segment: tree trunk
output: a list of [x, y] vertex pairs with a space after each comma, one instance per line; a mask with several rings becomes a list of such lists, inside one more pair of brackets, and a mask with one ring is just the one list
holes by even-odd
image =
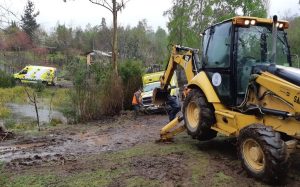
[[40, 123], [38, 110], [36, 96], [37, 98], [36, 93], [33, 93], [33, 97], [34, 105], [36, 113], [37, 121], [38, 131], [40, 131]]
[[112, 64], [114, 69], [115, 75], [118, 75], [117, 60], [117, 4], [116, 0], [112, 0], [113, 6], [113, 37], [112, 54]]

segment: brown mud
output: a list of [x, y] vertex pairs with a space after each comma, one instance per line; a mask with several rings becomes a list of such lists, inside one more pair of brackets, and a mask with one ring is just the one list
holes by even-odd
[[57, 155], [79, 155], [92, 154], [102, 152], [121, 150], [129, 147], [133, 147], [134, 145], [152, 141], [159, 138], [158, 131], [162, 124], [166, 123], [166, 117], [162, 115], [152, 116], [144, 116], [140, 117], [136, 120], [131, 120], [131, 115], [121, 117], [121, 119], [114, 119], [97, 122], [86, 125], [70, 125], [62, 129], [60, 128], [49, 131], [46, 135], [40, 136], [18, 136], [14, 139], [1, 142], [0, 147], [0, 160], [4, 162], [13, 163], [13, 165], [19, 165], [17, 164], [25, 165], [33, 160], [37, 160], [38, 162], [47, 160], [46, 158], [52, 159], [52, 157], [57, 157]]
[[[112, 162], [107, 159], [98, 159], [90, 161], [85, 161], [89, 158], [100, 153], [112, 153], [129, 149], [135, 146], [142, 146], [156, 141], [159, 137], [159, 131], [162, 126], [167, 123], [167, 116], [163, 115], [147, 115], [139, 116], [136, 120], [132, 120], [132, 113], [126, 113], [119, 117], [87, 124], [75, 125], [67, 125], [48, 130], [47, 132], [39, 135], [16, 135], [15, 138], [0, 142], [0, 161], [5, 162], [5, 170], [20, 173], [30, 170], [32, 171], [41, 167], [50, 168], [66, 175], [86, 170], [91, 171], [95, 170], [95, 167], [108, 169], [112, 172], [126, 165], [131, 172], [126, 172], [113, 181], [109, 186], [125, 186], [122, 182], [137, 176], [149, 180], [155, 180], [160, 181], [159, 185], [166, 186], [196, 186], [191, 183], [191, 166], [199, 164], [197, 159], [194, 164], [186, 162], [191, 156], [188, 152], [174, 151], [162, 156], [159, 154], [143, 154], [118, 162]], [[200, 181], [197, 185], [204, 186], [216, 186], [220, 185], [229, 186], [263, 186], [265, 185], [248, 176], [246, 172], [242, 169], [241, 165], [237, 157], [235, 140], [223, 137], [219, 137], [213, 140], [205, 142], [199, 142], [191, 139], [184, 133], [175, 139], [175, 142], [190, 142], [194, 153], [199, 154], [200, 162], [203, 155], [208, 159], [204, 170], [200, 178], [194, 179]], [[299, 154], [291, 157], [291, 168], [287, 178], [284, 184], [288, 186], [300, 186], [300, 163]], [[168, 146], [162, 143], [153, 145], [158, 147], [162, 150]]]

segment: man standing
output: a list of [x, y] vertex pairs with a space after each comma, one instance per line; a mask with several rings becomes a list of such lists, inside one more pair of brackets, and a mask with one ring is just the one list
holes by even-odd
[[132, 105], [134, 110], [134, 119], [138, 118], [137, 117], [138, 112], [140, 108], [141, 103], [142, 104], [141, 89], [140, 89], [134, 93], [132, 101]]
[[173, 95], [168, 94], [166, 104], [168, 106], [167, 111], [169, 118], [170, 122], [171, 121], [175, 118], [177, 113], [180, 111], [181, 107], [177, 97], [175, 96], [171, 96]]

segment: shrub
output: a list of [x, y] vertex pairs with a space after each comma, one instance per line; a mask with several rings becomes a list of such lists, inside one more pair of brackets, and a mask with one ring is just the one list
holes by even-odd
[[134, 92], [138, 90], [142, 85], [142, 75], [144, 71], [144, 69], [141, 61], [128, 60], [121, 64], [120, 65], [120, 74], [122, 78], [123, 83], [124, 101], [123, 103], [124, 109], [130, 109], [131, 107], [131, 103]]
[[12, 75], [8, 74], [5, 72], [1, 70], [0, 71], [0, 87], [3, 88], [7, 88], [14, 87], [16, 85], [15, 80]]
[[46, 84], [41, 81], [36, 81], [38, 82], [34, 84], [30, 84], [30, 87], [34, 89], [36, 92], [40, 93], [44, 91], [46, 87]]
[[[76, 63], [70, 64], [69, 71], [73, 73], [73, 81], [74, 87], [71, 89], [70, 94], [71, 102], [73, 106], [75, 113], [75, 119], [82, 121], [96, 120], [108, 115], [114, 115], [119, 113], [122, 108], [123, 95], [121, 78], [115, 77], [110, 64], [105, 62], [101, 63], [96, 63], [88, 67], [82, 63]], [[71, 109], [68, 112], [72, 113]]]

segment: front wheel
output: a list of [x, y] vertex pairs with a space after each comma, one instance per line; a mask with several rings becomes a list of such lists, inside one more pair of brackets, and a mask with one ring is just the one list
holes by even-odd
[[288, 157], [286, 145], [280, 137], [280, 133], [276, 132], [270, 127], [258, 124], [254, 124], [242, 129], [238, 138], [238, 153], [242, 163], [243, 168], [247, 171], [248, 174], [254, 177], [267, 182], [272, 183], [277, 182], [284, 179], [287, 173], [288, 167]]
[[183, 108], [183, 112], [185, 123], [186, 128], [189, 135], [202, 141], [207, 140], [209, 140], [217, 136], [217, 132], [211, 129], [211, 127], [215, 122], [214, 110], [212, 104], [208, 102], [205, 96], [201, 91], [197, 89], [194, 89], [189, 92], [184, 102]]

